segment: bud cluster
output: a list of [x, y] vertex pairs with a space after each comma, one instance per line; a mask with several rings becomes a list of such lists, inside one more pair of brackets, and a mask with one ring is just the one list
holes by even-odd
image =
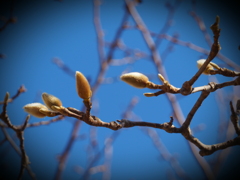
[[[31, 103], [24, 106], [23, 109], [28, 113], [36, 117], [40, 118], [47, 117], [45, 116], [51, 117], [55, 116], [60, 113], [61, 114], [66, 115], [66, 110], [62, 105], [62, 103], [60, 99], [50, 94], [46, 93], [42, 93], [42, 99], [45, 105], [44, 105], [40, 103]], [[91, 103], [90, 99], [92, 95], [92, 92], [89, 84], [87, 79], [86, 78], [81, 72], [77, 71], [76, 74], [76, 86], [77, 92], [80, 98], [82, 98], [85, 105], [87, 107], [88, 113], [88, 115], [91, 108]]]
[[28, 113], [36, 117], [41, 118], [48, 116], [50, 117], [55, 116], [56, 112], [58, 112], [57, 108], [55, 107], [59, 107], [63, 108], [61, 100], [54, 96], [46, 93], [42, 93], [42, 100], [44, 101], [45, 105], [42, 104], [37, 102], [38, 103], [31, 103], [24, 106], [23, 109]]

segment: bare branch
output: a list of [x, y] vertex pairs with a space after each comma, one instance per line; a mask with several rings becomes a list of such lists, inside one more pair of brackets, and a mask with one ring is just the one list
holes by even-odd
[[220, 35], [220, 30], [218, 26], [219, 24], [219, 18], [217, 15], [215, 23], [211, 26], [212, 32], [213, 30], [214, 38], [214, 43], [212, 45], [211, 50], [205, 62], [198, 71], [190, 80], [185, 82], [182, 86], [181, 90], [181, 94], [185, 95], [189, 94], [192, 90], [192, 86], [195, 82], [200, 76], [206, 68], [208, 64], [209, 64], [211, 60], [215, 58], [215, 57], [219, 51], [221, 47], [218, 41], [218, 39]]
[[140, 122], [136, 121], [132, 121], [124, 119], [118, 120], [116, 121], [118, 122], [123, 126], [121, 127], [127, 128], [137, 126], [142, 126], [151, 127], [155, 128], [162, 129], [169, 133], [180, 133], [180, 129], [175, 127], [172, 125], [173, 119], [171, 118], [170, 122], [161, 124], [155, 123], [146, 122], [138, 121]]
[[28, 115], [24, 123], [21, 128], [21, 130], [20, 128], [17, 132], [16, 130], [17, 136], [18, 137], [20, 141], [21, 157], [21, 166], [19, 174], [18, 179], [22, 179], [23, 174], [25, 169], [30, 163], [29, 159], [26, 153], [24, 146], [24, 131], [26, 127], [30, 117], [30, 115]]
[[210, 72], [209, 72], [211, 75], [220, 74], [227, 77], [233, 77], [240, 76], [240, 72], [233, 71], [226, 68], [220, 68], [216, 70], [210, 70]]
[[44, 125], [48, 125], [54, 122], [58, 122], [59, 121], [64, 120], [65, 117], [62, 115], [61, 115], [57, 117], [47, 121], [42, 121], [30, 124], [27, 125], [27, 129], [29, 127], [34, 127]]
[[240, 136], [237, 137], [231, 140], [227, 141], [226, 142], [212, 145], [205, 145], [203, 150], [202, 148], [199, 153], [202, 156], [210, 155], [216, 151], [219, 150], [225, 149], [232, 146], [239, 145], [240, 145]]

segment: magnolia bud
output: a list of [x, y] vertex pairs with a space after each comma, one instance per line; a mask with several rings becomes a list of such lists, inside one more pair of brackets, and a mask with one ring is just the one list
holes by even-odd
[[[214, 68], [219, 69], [221, 68], [216, 64], [212, 62], [210, 62], [207, 66], [205, 70], [204, 69], [203, 74], [208, 75], [210, 75], [210, 70], [214, 70]], [[206, 59], [201, 59], [197, 61], [197, 66], [199, 70], [204, 63], [205, 63]]]
[[10, 95], [9, 92], [6, 92], [6, 94], [4, 98], [4, 103], [7, 103]]
[[76, 89], [79, 96], [81, 98], [84, 100], [88, 100], [90, 97], [91, 99], [92, 93], [88, 80], [86, 78], [81, 72], [77, 71], [76, 72], [75, 76], [76, 78]]
[[42, 113], [39, 111], [40, 109], [44, 110], [48, 110], [48, 108], [44, 105], [40, 103], [32, 103], [28, 104], [23, 107], [24, 111], [36, 117], [41, 118], [45, 117], [46, 115]]
[[143, 74], [142, 74], [138, 72], [132, 72], [130, 73], [124, 74], [120, 77], [122, 81], [123, 81], [132, 86], [138, 88], [143, 88], [147, 87], [147, 84], [149, 81], [148, 77]]
[[54, 96], [46, 93], [42, 93], [42, 98], [46, 106], [50, 109], [54, 111], [55, 110], [51, 107], [54, 106], [62, 106], [62, 104], [61, 100]]

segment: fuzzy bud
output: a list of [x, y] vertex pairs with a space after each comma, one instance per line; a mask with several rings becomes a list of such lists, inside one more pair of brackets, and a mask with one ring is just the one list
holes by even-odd
[[45, 117], [46, 115], [40, 112], [40, 109], [44, 110], [48, 110], [48, 108], [44, 105], [40, 103], [31, 103], [29, 104], [28, 104], [23, 107], [24, 111], [36, 117], [41, 118]]
[[6, 104], [8, 101], [10, 95], [9, 92], [6, 92], [6, 94], [4, 98], [4, 103]]
[[76, 72], [75, 76], [76, 78], [76, 89], [79, 96], [81, 98], [86, 101], [87, 99], [87, 101], [91, 98], [92, 94], [92, 93], [88, 80], [86, 78], [81, 72], [77, 71]]
[[[210, 75], [210, 70], [214, 70], [214, 68], [219, 69], [221, 68], [216, 64], [211, 62], [207, 65], [207, 66], [205, 70], [204, 69], [203, 74], [208, 75]], [[197, 61], [197, 66], [199, 70], [204, 63], [205, 63], [206, 59], [201, 59]]]
[[120, 77], [122, 81], [123, 81], [132, 86], [138, 88], [143, 88], [147, 87], [147, 85], [149, 81], [148, 77], [143, 74], [142, 74], [138, 72], [132, 72], [130, 73], [124, 74]]
[[46, 93], [42, 93], [42, 98], [46, 106], [50, 109], [54, 111], [55, 110], [51, 107], [54, 106], [62, 106], [62, 104], [61, 100], [54, 96]]

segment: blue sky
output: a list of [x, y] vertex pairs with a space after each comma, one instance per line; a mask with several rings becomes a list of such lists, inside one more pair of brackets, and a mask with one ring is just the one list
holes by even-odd
[[[94, 83], [99, 69], [96, 35], [93, 22], [93, 1], [79, 1], [73, 0], [60, 2], [56, 1], [25, 1], [15, 2], [14, 14], [17, 18], [17, 23], [8, 25], [0, 34], [0, 52], [6, 55], [5, 59], [0, 59], [0, 71], [1, 83], [0, 94], [2, 99], [7, 91], [13, 96], [22, 83], [27, 88], [27, 92], [18, 97], [14, 102], [8, 105], [8, 114], [13, 124], [22, 124], [27, 114], [23, 111], [22, 106], [35, 101], [42, 102], [39, 94], [46, 92], [60, 98], [65, 107], [72, 107], [80, 109], [83, 101], [77, 96], [74, 76], [68, 75], [53, 63], [53, 58], [59, 58], [73, 71], [80, 71]], [[144, 97], [142, 93], [154, 91], [146, 89], [136, 89], [124, 83], [117, 78], [126, 70], [140, 72], [149, 76], [153, 82], [160, 83], [157, 77], [158, 72], [149, 58], [142, 58], [134, 63], [117, 66], [111, 65], [105, 74], [105, 78], [113, 78], [117, 80], [110, 84], [102, 84], [93, 97], [93, 106], [92, 113], [107, 122], [119, 119], [133, 97], [137, 97], [139, 102], [132, 111], [144, 121], [160, 123], [167, 122], [172, 114], [171, 108], [165, 95], [151, 98]], [[121, 130], [113, 144], [113, 153], [111, 167], [111, 179], [144, 179], [167, 178], [167, 172], [174, 173], [169, 164], [160, 158], [159, 151], [155, 148], [151, 139], [138, 127]], [[68, 141], [75, 119], [66, 117], [66, 120], [39, 127], [27, 128], [25, 132], [25, 148], [31, 162], [31, 167], [39, 179], [53, 179], [57, 164], [57, 156], [62, 153]], [[197, 1], [196, 8], [197, 14], [204, 20], [208, 33], [212, 35], [209, 27], [215, 20], [216, 15], [220, 15], [221, 38], [220, 36], [221, 53], [239, 65], [239, 53], [238, 48], [240, 38], [236, 7], [232, 0], [230, 3], [218, 2], [218, 5], [204, 1]], [[205, 129], [195, 134], [203, 143], [210, 144], [217, 143], [218, 125], [220, 116], [227, 125], [229, 118], [229, 99], [225, 99], [223, 104], [224, 112], [220, 111], [216, 99], [217, 93], [211, 93], [195, 115], [191, 125], [192, 129], [200, 124], [205, 124]], [[197, 71], [196, 63], [198, 59], [206, 57], [201, 53], [179, 45], [174, 45], [174, 50], [163, 60], [171, 84], [180, 88], [183, 82], [190, 79]], [[175, 12], [173, 24], [167, 33], [172, 36], [174, 33], [178, 33], [181, 40], [193, 43], [205, 49], [209, 49], [203, 35], [194, 19], [189, 14], [191, 7], [191, 1], [183, 1]], [[184, 138], [178, 134], [169, 134], [161, 130], [156, 130], [157, 134], [170, 153], [176, 157], [182, 167], [190, 178], [206, 178], [190, 151]], [[91, 126], [82, 123], [80, 128], [79, 135], [83, 135], [87, 138], [75, 142], [70, 154], [62, 179], [78, 179], [82, 176], [73, 171], [75, 167], [87, 168], [88, 155], [92, 152], [88, 149]], [[101, 7], [101, 20], [105, 42], [111, 42], [121, 22], [124, 12], [124, 2], [119, 0], [115, 1], [105, 0]], [[144, 1], [136, 8], [150, 31], [158, 33], [164, 24], [168, 13], [164, 5], [165, 1]], [[127, 47], [140, 50], [148, 54], [150, 53], [139, 30], [134, 29], [124, 30], [121, 39]], [[196, 93], [190, 96], [177, 95], [185, 118], [200, 94]], [[20, 164], [20, 159], [12, 148], [1, 161], [8, 162], [9, 167], [13, 167], [14, 171], [11, 176], [16, 177]], [[111, 136], [114, 131], [99, 126], [96, 130], [99, 149], [103, 147], [107, 137]], [[223, 173], [231, 165], [240, 147], [233, 147], [230, 153], [230, 159], [227, 164], [223, 164]], [[194, 86], [206, 85], [209, 80], [209, 76], [202, 75]], [[158, 50], [161, 56], [169, 42], [164, 39]], [[230, 87], [223, 90], [226, 95], [231, 94], [233, 90], [239, 93], [239, 87]], [[124, 57], [124, 53], [119, 50], [115, 50], [113, 59], [120, 59]], [[4, 15], [9, 15], [9, 3], [0, 7]], [[40, 119], [31, 116], [30, 123], [52, 119], [50, 118]], [[229, 81], [233, 79], [216, 75], [219, 82]], [[225, 62], [217, 58], [212, 61], [226, 68]], [[217, 153], [205, 158], [210, 164], [214, 159]], [[101, 179], [102, 173], [91, 175], [91, 179]], [[4, 153], [9, 146], [5, 143], [1, 147], [0, 152]], [[104, 157], [97, 164], [98, 166], [104, 162]], [[134, 27], [134, 22], [130, 17], [129, 22]], [[10, 129], [9, 133], [14, 137], [14, 133]], [[25, 179], [30, 178], [25, 171]], [[2, 132], [0, 141], [4, 138]], [[106, 55], [109, 49], [105, 48]]]

